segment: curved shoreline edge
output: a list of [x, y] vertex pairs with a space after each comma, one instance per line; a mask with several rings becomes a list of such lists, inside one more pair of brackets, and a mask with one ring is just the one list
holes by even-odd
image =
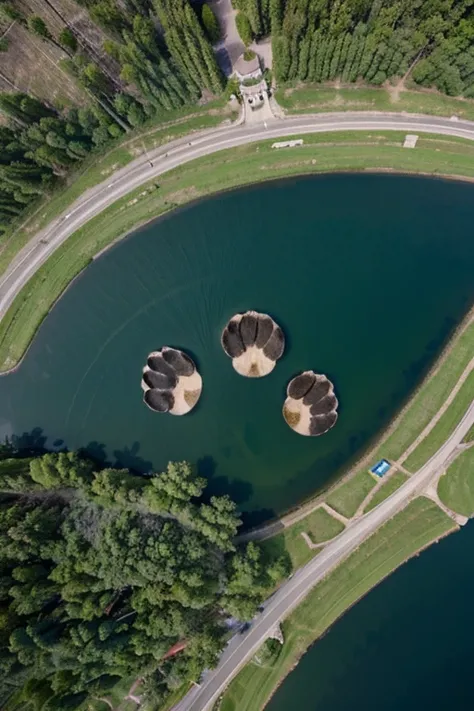
[[[329, 165], [322, 165], [319, 160], [305, 161], [303, 165], [300, 160], [302, 153], [323, 146], [327, 147], [327, 143], [321, 143], [321, 137], [329, 141], [331, 147], [348, 145], [347, 136], [353, 136], [355, 143], [368, 128], [394, 137], [396, 131], [417, 130], [421, 132], [439, 129], [441, 134], [425, 134], [428, 139], [446, 142], [447, 133], [459, 143], [461, 133], [470, 135], [464, 139], [467, 144], [474, 140], [474, 123], [463, 122], [464, 129], [458, 124], [451, 124], [449, 120], [438, 120], [434, 123], [413, 126], [412, 121], [421, 117], [408, 120], [402, 116], [399, 125], [391, 114], [382, 121], [373, 121], [373, 117], [359, 116], [356, 128], [351, 122], [356, 119], [346, 113], [341, 124], [328, 125], [327, 120], [315, 125], [293, 127], [287, 119], [277, 122], [278, 136], [291, 135], [291, 128], [299, 134], [306, 134], [310, 140], [303, 148], [286, 149], [282, 152], [270, 150], [270, 141], [258, 141], [255, 131], [242, 142], [242, 136], [238, 137], [238, 144], [244, 148], [244, 152], [214, 147], [210, 154], [200, 158], [185, 157], [178, 167], [164, 167], [161, 171], [164, 183], [176, 183], [196, 173], [196, 169], [202, 165], [207, 167], [216, 159], [216, 170], [225, 165], [224, 185], [222, 178], [199, 189], [190, 188], [173, 193], [169, 185], [169, 195], [165, 195], [161, 185], [156, 185], [156, 179], [150, 180], [142, 169], [139, 179], [140, 191], [131, 184], [127, 186], [128, 191], [124, 197], [114, 200], [109, 204], [99, 199], [99, 206], [94, 208], [91, 215], [77, 229], [71, 230], [57, 243], [46, 247], [47, 254], [38, 261], [31, 274], [26, 275], [24, 284], [14, 285], [15, 294], [0, 323], [0, 375], [11, 373], [19, 366], [41, 323], [70, 284], [92, 260], [122, 239], [150, 222], [172, 214], [173, 210], [191, 204], [206, 197], [237, 188], [298, 175], [313, 175], [325, 173], [362, 172], [378, 172], [425, 176], [470, 181], [474, 181], [474, 160], [468, 170], [445, 161], [443, 165], [444, 173], [437, 172], [440, 158], [444, 156], [437, 148], [436, 161], [431, 172], [426, 170], [427, 152], [418, 159], [416, 154], [400, 150], [400, 143], [394, 144], [392, 140], [385, 145], [378, 140], [368, 146], [366, 142], [361, 146], [359, 161], [349, 156]], [[22, 334], [21, 345], [17, 334], [9, 335], [21, 307], [38, 287], [38, 282], [44, 281], [50, 268], [54, 268], [54, 261], [63, 255], [76, 260], [72, 270], [66, 277], [57, 270], [54, 292], [40, 299], [27, 335]], [[296, 163], [289, 163], [279, 167], [270, 165], [268, 174], [264, 173], [256, 179], [248, 172], [238, 172], [246, 160], [250, 160], [249, 153], [261, 150], [269, 160], [282, 155], [295, 159]], [[95, 224], [106, 216], [114, 219], [125, 208], [124, 201], [131, 198], [126, 204], [125, 224], [118, 225], [111, 234], [90, 244], [84, 241]], [[140, 210], [143, 196], [154, 191], [156, 210], [141, 215]], [[64, 217], [61, 217], [46, 230], [65, 230]], [[3, 288], [10, 276], [8, 272], [0, 280], [0, 305]], [[381, 151], [382, 159], [369, 153], [376, 147]], [[210, 139], [207, 135], [199, 140], [206, 143]], [[74, 220], [67, 223], [67, 228], [74, 227]], [[80, 241], [80, 247], [76, 244], [78, 254], [74, 254], [74, 245]], [[25, 258], [19, 264], [13, 267], [14, 271], [18, 270]], [[351, 127], [346, 133], [342, 127], [346, 125]], [[374, 123], [381, 127], [377, 129], [372, 128]], [[449, 172], [450, 167], [456, 168], [455, 172]], [[384, 149], [389, 155], [384, 159]], [[103, 183], [97, 188], [103, 191]], [[443, 124], [449, 125], [441, 131]], [[297, 123], [301, 124], [302, 119], [298, 118]], [[80, 203], [77, 209], [83, 209]], [[42, 235], [43, 230], [34, 239]], [[386, 137], [377, 135], [378, 139]], [[263, 137], [268, 136], [270, 129]], [[173, 199], [167, 202], [166, 197]], [[82, 232], [82, 240], [78, 239]]]

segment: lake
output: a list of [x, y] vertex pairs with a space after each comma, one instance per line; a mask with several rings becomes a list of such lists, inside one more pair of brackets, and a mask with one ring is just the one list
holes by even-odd
[[283, 684], [267, 707], [265, 711], [287, 711], [292, 708], [301, 711], [401, 711], [416, 711], [420, 709], [472, 711], [472, 642], [474, 631], [474, 608], [471, 597], [474, 581], [474, 523], [470, 522], [465, 528], [438, 543], [407, 563], [372, 591], [333, 626], [329, 633], [314, 645]]
[[[474, 185], [419, 177], [372, 174], [347, 174], [291, 179], [230, 192], [193, 204], [136, 232], [94, 261], [74, 282], [44, 322], [19, 370], [0, 379], [0, 436], [17, 435], [23, 443], [33, 439], [48, 446], [85, 447], [95, 457], [140, 471], [159, 470], [171, 459], [194, 461], [210, 481], [209, 492], [231, 494], [245, 513], [249, 525], [284, 511], [323, 487], [363, 451], [400, 408], [474, 301]], [[194, 358], [203, 378], [203, 395], [193, 412], [181, 418], [153, 413], [143, 404], [140, 381], [147, 354], [165, 344], [184, 349]], [[234, 371], [220, 344], [221, 331], [231, 316], [248, 308], [268, 313], [284, 328], [287, 350], [270, 375], [259, 380], [242, 378]], [[287, 383], [295, 374], [308, 368], [327, 375], [333, 381], [340, 404], [338, 424], [323, 437], [309, 438], [295, 434], [283, 421], [282, 410]]]

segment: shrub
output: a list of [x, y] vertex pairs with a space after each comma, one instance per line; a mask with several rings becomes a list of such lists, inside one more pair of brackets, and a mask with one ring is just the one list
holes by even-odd
[[59, 41], [62, 46], [72, 51], [73, 52], [77, 52], [78, 43], [76, 38], [72, 31], [68, 28], [64, 28], [61, 32], [59, 36]]
[[204, 28], [209, 39], [211, 43], [215, 43], [220, 39], [221, 33], [220, 27], [217, 19], [213, 11], [208, 4], [204, 4], [202, 7], [202, 12], [201, 17]]
[[250, 23], [246, 15], [241, 12], [239, 12], [236, 17], [236, 24], [238, 32], [242, 40], [246, 46], [250, 44], [253, 39], [253, 35]]
[[254, 51], [249, 49], [246, 49], [243, 55], [243, 56], [246, 61], [250, 61], [256, 57], [256, 55]]

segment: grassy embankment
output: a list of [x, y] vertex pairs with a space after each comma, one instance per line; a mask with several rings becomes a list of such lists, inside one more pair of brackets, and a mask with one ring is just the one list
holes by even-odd
[[277, 535], [265, 540], [260, 544], [269, 556], [277, 558], [285, 552], [289, 555], [293, 571], [309, 561], [318, 551], [318, 549], [310, 549], [300, 533], [306, 533], [314, 544], [322, 543], [336, 537], [344, 528], [344, 524], [330, 515], [325, 509], [319, 507], [301, 521], [285, 529]]
[[459, 99], [446, 96], [433, 91], [396, 90], [392, 88], [382, 88], [350, 86], [339, 88], [318, 85], [304, 84], [306, 85], [282, 87], [276, 91], [276, 100], [288, 114], [307, 113], [320, 113], [334, 111], [372, 111], [416, 113], [440, 116], [449, 116], [453, 115], [470, 120], [474, 120], [474, 101], [467, 99]]
[[96, 151], [88, 156], [75, 171], [68, 176], [66, 185], [61, 186], [41, 202], [35, 202], [27, 213], [21, 216], [21, 227], [16, 226], [0, 236], [0, 274], [4, 272], [9, 264], [18, 252], [36, 232], [44, 228], [87, 190], [103, 181], [110, 175], [141, 155], [162, 145], [192, 132], [217, 126], [226, 118], [236, 118], [230, 112], [224, 100], [220, 99], [203, 106], [194, 106], [168, 112], [141, 127], [113, 146], [106, 147], [101, 151]]
[[468, 408], [474, 399], [474, 371], [472, 371], [463, 384], [453, 401], [430, 432], [420, 443], [404, 463], [405, 468], [410, 472], [414, 472], [421, 468], [435, 453], [448, 438], [454, 430]]
[[373, 495], [364, 508], [364, 513], [366, 513], [374, 508], [391, 495], [410, 478], [404, 473], [396, 470], [386, 481], [382, 481], [382, 485]]
[[459, 513], [469, 517], [474, 515], [474, 447], [471, 447], [460, 454], [456, 459], [449, 467], [447, 471], [440, 479], [438, 485], [438, 495], [442, 502], [451, 509]]
[[[395, 421], [388, 433], [374, 451], [370, 460], [374, 463], [384, 457], [392, 461], [398, 460], [421, 433], [437, 413], [455, 386], [471, 359], [474, 351], [474, 323], [470, 323], [451, 343], [441, 360], [427, 376], [406, 407]], [[377, 481], [367, 473], [368, 467], [362, 467], [356, 474], [344, 481], [331, 491], [326, 499], [327, 503], [340, 513], [348, 517], [352, 517], [375, 485]], [[391, 493], [390, 477], [377, 493], [378, 504]], [[457, 406], [458, 422], [464, 413]], [[439, 441], [439, 437], [435, 433], [435, 441]]]
[[353, 604], [402, 563], [435, 540], [453, 530], [454, 523], [436, 504], [425, 498], [418, 498], [383, 526], [320, 583], [314, 589], [282, 625], [285, 642], [277, 659], [269, 666], [261, 666], [251, 662], [247, 664], [229, 686], [219, 707], [219, 711], [260, 711], [279, 683], [289, 672], [307, 648], [319, 637]]
[[40, 269], [19, 294], [0, 325], [0, 371], [8, 370], [19, 362], [39, 325], [55, 301], [71, 281], [89, 262], [93, 256], [120, 236], [137, 226], [193, 199], [245, 184], [286, 176], [347, 170], [388, 169], [399, 171], [458, 175], [474, 178], [474, 143], [467, 140], [428, 135], [421, 137], [415, 150], [402, 150], [404, 132], [348, 132], [306, 135], [304, 146], [282, 151], [271, 150], [271, 141], [260, 142], [213, 154], [184, 165], [137, 189], [105, 210], [72, 235], [50, 258]]

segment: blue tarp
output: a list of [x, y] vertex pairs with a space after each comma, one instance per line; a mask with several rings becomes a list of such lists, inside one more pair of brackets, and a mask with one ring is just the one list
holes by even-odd
[[371, 467], [370, 471], [377, 476], [381, 477], [385, 475], [388, 471], [390, 469], [391, 465], [386, 459], [381, 459], [372, 469]]

